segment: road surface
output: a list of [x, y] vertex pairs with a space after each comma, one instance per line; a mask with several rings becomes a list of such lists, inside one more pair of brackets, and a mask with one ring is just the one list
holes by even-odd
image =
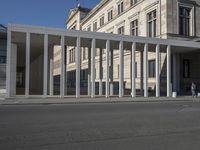
[[135, 103], [127, 102], [125, 103], [109, 103], [83, 104], [41, 105], [0, 105], [0, 150], [200, 150], [200, 102], [151, 102]]

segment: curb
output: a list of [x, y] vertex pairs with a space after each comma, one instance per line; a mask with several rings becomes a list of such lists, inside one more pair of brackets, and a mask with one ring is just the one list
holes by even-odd
[[184, 99], [169, 99], [167, 100], [131, 100], [133, 101], [129, 100], [123, 100], [125, 101], [121, 100], [119, 101], [115, 100], [117, 101], [110, 100], [112, 101], [106, 100], [108, 101], [76, 101], [72, 102], [74, 101], [66, 102], [19, 102], [15, 101], [6, 103], [5, 100], [4, 101], [5, 103], [0, 103], [0, 105], [5, 105], [3, 106], [8, 105], [54, 105], [71, 104], [89, 104], [110, 103], [110, 104], [115, 103], [158, 103], [175, 102], [200, 102], [200, 99], [196, 100], [198, 99], [193, 100], [189, 99], [188, 100]]

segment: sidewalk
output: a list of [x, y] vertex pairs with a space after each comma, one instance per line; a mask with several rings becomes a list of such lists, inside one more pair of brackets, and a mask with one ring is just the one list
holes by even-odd
[[83, 97], [79, 98], [71, 97], [60, 98], [56, 97], [52, 98], [36, 98], [31, 97], [33, 98], [22, 98], [4, 99], [0, 99], [0, 105], [20, 105], [45, 104], [70, 104], [89, 103], [112, 103], [131, 102], [157, 102], [178, 101], [199, 101], [200, 103], [200, 98], [184, 97], [173, 98], [161, 97], [160, 98], [150, 97], [146, 98], [142, 97], [130, 98], [132, 97], [122, 97], [124, 98], [112, 97], [108, 98], [102, 97], [91, 98], [87, 97]]

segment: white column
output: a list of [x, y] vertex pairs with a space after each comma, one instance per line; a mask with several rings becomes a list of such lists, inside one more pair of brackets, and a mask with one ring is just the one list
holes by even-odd
[[14, 96], [15, 98], [16, 92], [16, 81], [17, 67], [17, 45], [13, 43], [11, 45], [11, 79], [10, 77], [11, 89], [10, 87], [11, 96]]
[[140, 59], [141, 57], [140, 62], [140, 93], [142, 97], [144, 91], [144, 87], [143, 82], [144, 80], [143, 79], [144, 77], [143, 72], [144, 66], [143, 65], [144, 57], [144, 53], [142, 50], [140, 53]]
[[113, 60], [114, 62], [113, 57], [114, 59], [113, 54], [113, 48], [110, 52], [110, 95], [113, 96], [113, 91], [114, 87], [113, 82]]
[[30, 34], [28, 31], [26, 34], [26, 68], [25, 83], [25, 96], [28, 97], [29, 95], [30, 80]]
[[135, 65], [135, 58], [136, 44], [134, 41], [132, 44], [132, 53], [131, 53], [132, 55], [131, 59], [132, 57], [131, 61], [132, 67], [132, 71], [131, 76], [132, 74], [132, 80], [131, 78], [132, 84], [131, 83], [132, 87], [131, 89], [132, 89], [131, 93], [132, 97], [136, 97], [136, 87], [135, 83], [136, 85], [135, 78], [135, 70], [136, 72], [135, 68], [136, 70]]
[[177, 53], [176, 62], [176, 67], [177, 75], [176, 73], [177, 78], [176, 76], [177, 82], [177, 95], [180, 91], [180, 53]]
[[10, 98], [11, 96], [11, 81], [10, 83], [11, 77], [11, 32], [8, 28], [7, 35], [7, 60], [6, 75], [6, 94], [7, 98]]
[[148, 97], [148, 43], [145, 43], [144, 48], [144, 56], [143, 60], [144, 58], [143, 70], [144, 74], [143, 72], [144, 80], [144, 82], [143, 80], [144, 84], [144, 97]]
[[110, 97], [109, 96], [109, 58], [110, 44], [110, 40], [107, 40], [106, 43], [106, 98]]
[[[9, 43], [11, 42], [11, 38], [9, 41], [8, 39], [7, 51], [8, 49], [7, 55], [8, 53], [7, 58], [7, 85], [6, 84], [7, 88], [7, 96], [8, 98], [13, 97], [17, 96], [16, 95], [16, 72], [17, 56], [17, 45], [15, 44]], [[8, 36], [10, 36], [9, 34], [11, 33], [8, 33]]]
[[50, 75], [50, 80], [49, 78], [50, 85], [49, 83], [50, 87], [49, 90], [50, 88], [50, 96], [53, 96], [53, 60], [51, 57], [50, 62], [50, 71], [49, 69], [50, 73], [49, 71]]
[[91, 97], [94, 98], [95, 96], [95, 62], [96, 48], [96, 40], [94, 39], [92, 39], [92, 43], [91, 47], [92, 45], [91, 54], [91, 87], [92, 85], [91, 92]]
[[119, 97], [123, 97], [124, 83], [124, 58], [123, 45], [123, 41], [120, 41], [119, 46]]
[[156, 46], [156, 97], [160, 97], [160, 46], [158, 43]]
[[80, 37], [77, 37], [76, 48], [76, 54], [75, 52], [76, 56], [76, 98], [79, 98], [80, 96]]
[[63, 80], [65, 80], [64, 89], [64, 94], [66, 97], [67, 93], [67, 89], [68, 91], [67, 86], [67, 69], [68, 71], [67, 65], [67, 61], [68, 55], [67, 51], [67, 47], [64, 43], [64, 48], [65, 48], [64, 52], [65, 58], [64, 62], [65, 66], [64, 64], [65, 79]]
[[7, 59], [6, 76], [6, 97], [9, 98], [15, 96], [16, 96], [16, 74], [17, 66], [16, 68], [17, 64], [17, 46], [16, 44], [12, 44], [11, 36], [11, 32], [8, 28], [7, 35]]
[[170, 97], [171, 95], [171, 45], [168, 45], [167, 48], [167, 97]]
[[47, 97], [47, 87], [48, 73], [47, 75], [48, 69], [48, 36], [46, 33], [44, 36], [44, 64], [43, 79], [43, 96], [46, 97]]
[[64, 92], [65, 94], [64, 90], [65, 92], [65, 43], [64, 38], [65, 40], [64, 36], [61, 36], [61, 68], [60, 83], [60, 97], [64, 97]]
[[173, 64], [173, 92], [177, 92], [177, 71], [178, 73], [177, 67], [177, 63], [175, 62], [177, 62], [176, 58], [177, 60], [177, 54], [175, 54], [177, 53], [173, 54], [173, 62], [172, 60]]
[[103, 49], [100, 49], [99, 60], [99, 95], [102, 96], [102, 85], [103, 71], [103, 66], [102, 62], [103, 54], [102, 56], [103, 52]]
[[91, 96], [91, 47], [88, 47], [88, 96]]

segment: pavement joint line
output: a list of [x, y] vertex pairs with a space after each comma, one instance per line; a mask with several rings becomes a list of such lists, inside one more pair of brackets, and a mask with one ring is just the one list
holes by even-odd
[[142, 103], [149, 102], [154, 103], [171, 102], [185, 102], [183, 101], [190, 102], [200, 102], [200, 100], [184, 99], [170, 99], [158, 100], [154, 100], [150, 99], [152, 100], [112, 100], [108, 101], [110, 100], [105, 101], [107, 100], [99, 101], [79, 101], [81, 100], [75, 101], [71, 101], [65, 102], [67, 101], [61, 101], [57, 102], [55, 101], [51, 102], [45, 101], [47, 102], [42, 101], [44, 102], [39, 101], [38, 103], [38, 101], [34, 102], [30, 101], [25, 102], [23, 101], [11, 101], [13, 102], [9, 101], [9, 102], [4, 101], [4, 103], [0, 103], [0, 105], [53, 105], [57, 104], [55, 105], [70, 104], [90, 104], [107, 103]]

